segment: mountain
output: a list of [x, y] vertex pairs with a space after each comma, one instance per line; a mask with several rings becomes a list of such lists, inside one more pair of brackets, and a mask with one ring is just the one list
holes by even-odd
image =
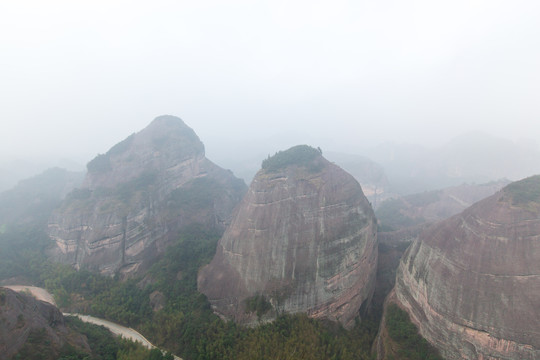
[[70, 193], [62, 204], [49, 218], [48, 233], [56, 244], [48, 254], [53, 260], [96, 271], [109, 275], [117, 274], [129, 276], [144, 270], [162, 253], [171, 241], [176, 239], [180, 230], [194, 224], [223, 230], [230, 221], [233, 210], [246, 191], [246, 185], [229, 171], [219, 167], [206, 158], [203, 144], [193, 130], [177, 117], [165, 115], [157, 118], [143, 130], [128, 137], [88, 163], [88, 172], [81, 187]]
[[57, 359], [62, 350], [67, 347], [76, 348], [89, 352], [89, 347], [86, 337], [72, 330], [66, 326], [62, 313], [54, 306], [45, 302], [36, 300], [31, 296], [5, 288], [0, 288], [0, 317], [2, 321], [0, 328], [0, 359], [11, 359], [16, 353], [21, 358], [39, 358], [37, 357], [30, 357], [30, 354], [39, 354], [40, 359]]
[[67, 159], [55, 159], [48, 157], [38, 158], [26, 157], [22, 155], [4, 154], [0, 154], [0, 192], [7, 191], [17, 186], [18, 183], [26, 179], [31, 178], [52, 168], [58, 168], [65, 169], [72, 173], [76, 173], [83, 172], [84, 166], [73, 160]]
[[461, 213], [427, 229], [420, 236], [406, 251], [397, 271], [395, 293], [397, 303], [406, 310], [425, 338], [442, 352], [446, 359], [540, 359], [540, 262], [540, 176], [534, 176], [510, 184], [495, 194], [473, 205]]
[[326, 318], [340, 322], [347, 327], [351, 327], [360, 308], [365, 310], [373, 294], [377, 257], [376, 221], [373, 212], [358, 183], [351, 175], [322, 157], [320, 151], [305, 145], [300, 145], [278, 153], [264, 161], [236, 212], [232, 222], [218, 243], [216, 255], [211, 262], [199, 272], [198, 283], [199, 290], [206, 295], [217, 313], [226, 318], [242, 323], [255, 323], [257, 319], [268, 320], [283, 312], [289, 313], [306, 312], [314, 318]]
[[414, 145], [388, 143], [369, 149], [364, 149], [363, 154], [379, 164], [384, 168], [390, 184], [389, 190], [393, 193], [404, 195], [439, 189], [459, 185], [463, 183], [484, 183], [504, 178], [515, 181], [540, 172], [540, 152], [537, 147], [528, 143], [508, 140], [491, 136], [481, 132], [471, 132], [455, 138], [449, 142], [436, 147], [430, 148]]
[[58, 206], [68, 193], [81, 184], [84, 174], [76, 172], [70, 172], [66, 170], [58, 168], [51, 168], [38, 175], [21, 181], [13, 188], [0, 193], [0, 227], [6, 227], [10, 225], [24, 225], [36, 222], [45, 222], [53, 210]]
[[485, 198], [496, 192], [511, 182], [507, 180], [500, 180], [482, 184], [463, 184], [442, 189], [407, 195], [386, 200], [382, 203], [376, 211], [376, 214], [380, 228], [385, 231], [394, 230], [398, 230], [407, 227], [443, 220], [461, 212], [476, 202]]

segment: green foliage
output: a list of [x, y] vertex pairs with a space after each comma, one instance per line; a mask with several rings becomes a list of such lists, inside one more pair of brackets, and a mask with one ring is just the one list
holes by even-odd
[[512, 203], [515, 205], [521, 205], [526, 204], [530, 202], [540, 202], [540, 175], [537, 175], [509, 184], [504, 189], [505, 192], [511, 195], [512, 199]]
[[386, 320], [385, 325], [392, 340], [394, 340], [399, 346], [398, 354], [400, 359], [421, 360], [419, 359], [434, 360], [442, 359], [435, 348], [434, 348], [418, 333], [418, 329], [410, 320], [409, 315], [395, 304], [391, 304], [387, 307]]
[[[89, 346], [92, 351], [92, 355], [87, 359], [98, 360], [113, 360], [117, 359], [144, 360], [168, 360], [173, 359], [171, 354], [164, 354], [158, 349], [148, 349], [140, 344], [123, 338], [113, 337], [109, 330], [102, 326], [97, 325], [84, 322], [77, 317], [70, 316], [66, 318], [66, 322], [69, 327], [79, 333], [84, 334], [87, 338]], [[67, 360], [73, 357], [64, 357], [59, 359]], [[79, 359], [78, 357], [72, 359]]]
[[42, 262], [44, 258], [45, 249], [50, 245], [51, 241], [47, 235], [39, 227], [27, 226], [29, 227], [9, 226], [4, 234], [0, 234], [0, 279], [4, 279], [19, 276], [26, 276], [31, 277], [35, 275], [32, 270], [32, 264]]
[[40, 329], [32, 329], [29, 333], [28, 337], [23, 347], [19, 351], [13, 358], [15, 360], [34, 360], [51, 359], [55, 359], [58, 350], [53, 347], [44, 327]]
[[152, 191], [152, 185], [156, 182], [157, 176], [157, 172], [146, 171], [136, 178], [131, 180], [124, 183], [118, 184], [109, 194], [113, 196], [127, 204], [133, 196], [138, 193], [147, 193]]
[[109, 156], [114, 156], [119, 155], [127, 151], [133, 142], [135, 135], [136, 134], [132, 134], [122, 141], [118, 143], [111, 148], [109, 150], [106, 154]]
[[188, 209], [195, 211], [207, 208], [213, 205], [216, 198], [223, 194], [224, 190], [223, 186], [215, 180], [207, 177], [200, 177], [202, 178], [197, 178], [186, 184], [182, 187], [171, 192], [169, 202], [169, 207], [172, 209], [182, 209], [186, 210]]
[[104, 173], [109, 171], [113, 169], [110, 162], [110, 158], [108, 154], [99, 154], [87, 164], [87, 169], [89, 173], [93, 173], [95, 174], [100, 173]]
[[[358, 324], [352, 331], [345, 331], [340, 326], [311, 319], [304, 315], [284, 315], [273, 322], [254, 329], [242, 327], [230, 322], [225, 322], [214, 315], [206, 297], [197, 291], [197, 274], [200, 268], [211, 260], [215, 252], [217, 241], [221, 234], [199, 225], [184, 228], [180, 237], [165, 253], [162, 259], [154, 264], [147, 275], [152, 282], [143, 288], [139, 278], [123, 282], [83, 270], [77, 271], [66, 265], [52, 264], [45, 259], [42, 252], [30, 252], [19, 269], [37, 285], [43, 286], [50, 290], [62, 306], [74, 306], [82, 312], [101, 317], [136, 328], [158, 346], [170, 350], [187, 360], [218, 359], [228, 360], [237, 359], [280, 359], [284, 358], [295, 359], [370, 359], [370, 349], [377, 330], [376, 322], [368, 320]], [[143, 350], [120, 345], [116, 346], [97, 333], [90, 331], [87, 335], [92, 348], [101, 353], [102, 359], [116, 350], [116, 359], [148, 359]], [[161, 292], [166, 298], [165, 308], [154, 313], [149, 306], [149, 295], [155, 291]], [[62, 359], [84, 359], [86, 355], [67, 351]], [[68, 320], [75, 330], [85, 333], [77, 320]], [[255, 309], [264, 310], [264, 301], [254, 301]], [[80, 300], [72, 305], [75, 293]], [[155, 350], [152, 356], [158, 356]]]
[[379, 231], [393, 231], [398, 229], [416, 225], [419, 222], [404, 215], [403, 211], [407, 209], [405, 202], [401, 199], [388, 199], [382, 203], [375, 213], [379, 224]]
[[257, 294], [245, 300], [246, 310], [248, 312], [255, 312], [259, 318], [266, 313], [272, 309], [271, 303], [266, 299], [264, 295]]
[[280, 151], [271, 157], [269, 157], [262, 162], [262, 168], [268, 172], [275, 172], [283, 169], [291, 165], [303, 166], [312, 172], [320, 171], [322, 165], [317, 163], [314, 160], [320, 157], [321, 153], [320, 149], [316, 149], [307, 145], [298, 145], [284, 151]]
[[66, 325], [73, 330], [86, 336], [90, 348], [93, 354], [92, 358], [95, 359], [112, 360], [116, 359], [116, 356], [121, 347], [121, 342], [114, 338], [110, 332], [105, 327], [83, 322], [79, 317], [69, 316], [64, 319], [66, 319]]
[[126, 151], [131, 145], [133, 141], [135, 134], [132, 134], [124, 140], [118, 143], [111, 148], [107, 153], [103, 154], [99, 154], [87, 164], [87, 169], [89, 173], [96, 173], [94, 174], [109, 172], [112, 168], [110, 160], [111, 156], [119, 155]]
[[[153, 266], [150, 273], [156, 282], [149, 287], [165, 294], [168, 300], [166, 308], [154, 314], [152, 321], [148, 321], [141, 325], [142, 332], [158, 345], [168, 348], [185, 359], [284, 359], [370, 359], [370, 347], [377, 330], [376, 322], [366, 321], [359, 324], [351, 331], [346, 331], [337, 325], [329, 326], [317, 320], [308, 319], [306, 315], [286, 315], [273, 322], [254, 329], [241, 327], [231, 322], [225, 322], [214, 315], [205, 297], [197, 292], [196, 278], [199, 268], [210, 261], [215, 251], [218, 234], [205, 232], [204, 227], [194, 227], [175, 244], [168, 249], [164, 258]], [[263, 310], [268, 304], [262, 296], [251, 299], [255, 310]]]
[[291, 359], [295, 360], [308, 359], [371, 359], [370, 348], [376, 329], [369, 327], [367, 321], [362, 325], [358, 325], [351, 331], [347, 331], [335, 324], [326, 324], [320, 321], [308, 318], [304, 313], [295, 315], [284, 315], [277, 318], [274, 322], [263, 325], [253, 329], [245, 329], [244, 335], [238, 340], [234, 350], [234, 359], [242, 360], [253, 359]]

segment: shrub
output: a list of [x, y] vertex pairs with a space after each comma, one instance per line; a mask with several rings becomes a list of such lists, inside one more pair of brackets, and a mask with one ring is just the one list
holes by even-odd
[[399, 358], [415, 360], [425, 359], [430, 360], [437, 360], [442, 359], [435, 348], [434, 348], [419, 334], [418, 329], [410, 320], [408, 313], [400, 308], [395, 304], [390, 304], [387, 308], [386, 318], [386, 322], [385, 322], [390, 338], [396, 342], [399, 346], [398, 354]]
[[264, 295], [257, 294], [245, 300], [246, 312], [256, 312], [257, 316], [260, 317], [272, 309], [272, 305], [270, 303], [265, 297]]
[[89, 173], [103, 173], [111, 170], [112, 169], [110, 161], [110, 158], [108, 154], [98, 154], [96, 157], [87, 164], [87, 169]]
[[540, 201], [540, 175], [536, 175], [510, 184], [506, 186], [505, 191], [511, 195], [512, 199], [512, 203], [515, 205], [525, 204], [529, 202], [536, 202]]
[[320, 157], [322, 153], [320, 149], [316, 149], [307, 145], [298, 145], [287, 150], [278, 152], [273, 156], [263, 160], [262, 165], [263, 169], [269, 172], [275, 172], [291, 165], [295, 165], [307, 167], [309, 170], [314, 172], [320, 170], [320, 165], [313, 162], [316, 158]]

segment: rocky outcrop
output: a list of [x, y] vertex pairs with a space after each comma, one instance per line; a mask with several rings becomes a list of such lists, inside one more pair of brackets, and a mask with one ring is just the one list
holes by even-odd
[[48, 231], [56, 246], [50, 251], [51, 258], [57, 261], [73, 264], [76, 268], [84, 268], [110, 275], [120, 273], [123, 277], [145, 270], [158, 255], [162, 253], [172, 239], [176, 239], [180, 230], [186, 226], [196, 223], [223, 229], [230, 220], [233, 210], [245, 192], [247, 186], [229, 171], [219, 168], [205, 157], [204, 146], [193, 130], [183, 123], [181, 119], [171, 116], [162, 116], [157, 118], [146, 128], [112, 147], [107, 153], [99, 155], [87, 164], [88, 171], [82, 187], [72, 192], [49, 220]]
[[89, 347], [85, 338], [66, 327], [62, 313], [54, 306], [45, 302], [34, 299], [32, 296], [16, 292], [6, 288], [0, 288], [0, 320], [2, 324], [0, 328], [0, 359], [10, 359], [25, 346], [45, 346], [50, 357], [43, 355], [43, 359], [54, 358], [54, 354], [58, 355], [60, 348], [66, 343], [89, 352]]
[[305, 146], [298, 146], [277, 154], [263, 162], [263, 168], [257, 174], [236, 212], [232, 223], [218, 243], [217, 252], [211, 263], [200, 271], [198, 281], [199, 290], [206, 294], [216, 312], [222, 316], [243, 323], [250, 323], [256, 320], [255, 311], [264, 319], [272, 319], [277, 313], [284, 312], [290, 313], [305, 312], [316, 318], [326, 318], [340, 322], [347, 327], [352, 326], [361, 306], [367, 306], [373, 293], [377, 258], [376, 221], [372, 210], [356, 180], [342, 169], [323, 158], [318, 150]]
[[540, 255], [540, 176], [535, 176], [509, 185], [494, 195], [473, 205], [462, 213], [429, 228], [406, 251], [398, 269], [396, 279], [396, 298], [409, 313], [413, 322], [418, 325], [423, 336], [441, 351], [442, 355], [448, 359], [540, 359]]

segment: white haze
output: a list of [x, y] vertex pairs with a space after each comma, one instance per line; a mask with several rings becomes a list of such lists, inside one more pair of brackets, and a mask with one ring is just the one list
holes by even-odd
[[385, 141], [435, 146], [465, 132], [480, 130], [495, 137], [540, 140], [540, 1], [459, 0], [451, 1], [418, 0], [344, 1], [163, 1], [0, 0], [0, 158], [69, 159], [83, 164], [134, 132], [139, 131], [161, 113], [179, 116], [203, 139], [209, 159], [223, 160], [230, 156], [258, 157], [302, 142], [329, 150], [353, 153]]

